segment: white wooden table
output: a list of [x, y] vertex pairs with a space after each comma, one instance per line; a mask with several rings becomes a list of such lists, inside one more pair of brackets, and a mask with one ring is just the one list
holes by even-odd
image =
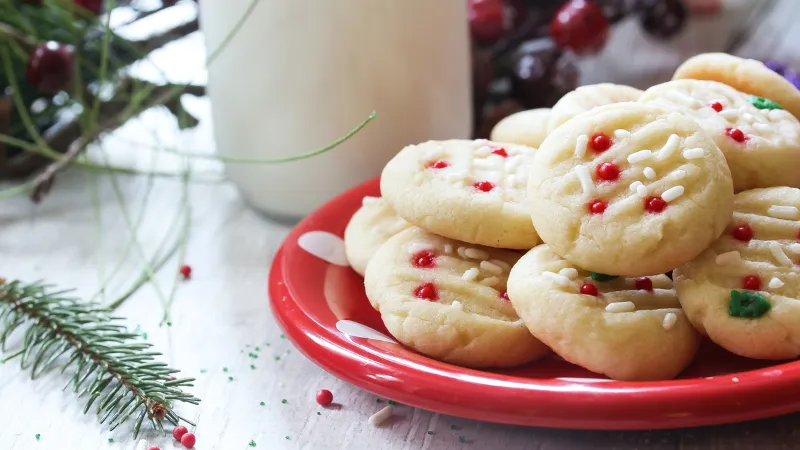
[[[231, 184], [196, 184], [190, 185], [191, 233], [185, 261], [193, 267], [192, 280], [178, 283], [172, 311], [172, 326], [158, 326], [164, 309], [156, 289], [148, 284], [118, 310], [164, 354], [164, 361], [198, 379], [192, 392], [203, 400], [199, 407], [180, 407], [183, 414], [196, 422], [197, 449], [248, 449], [252, 440], [259, 449], [408, 449], [503, 448], [570, 449], [603, 447], [616, 448], [775, 448], [800, 448], [800, 415], [752, 423], [700, 429], [650, 432], [589, 432], [525, 428], [469, 421], [403, 406], [395, 407], [395, 417], [379, 429], [366, 424], [367, 418], [386, 404], [385, 400], [338, 380], [312, 364], [283, 338], [269, 311], [266, 280], [271, 259], [290, 227], [273, 223], [246, 207]], [[136, 251], [125, 252], [131, 235], [110, 178], [73, 170], [59, 177], [53, 192], [41, 205], [32, 205], [25, 196], [0, 202], [0, 275], [9, 279], [46, 280], [63, 287], [76, 287], [78, 296], [91, 297], [122, 260], [122, 268], [109, 285], [106, 298], [112, 299], [140, 275], [143, 262]], [[81, 415], [82, 404], [61, 388], [68, 379], [51, 372], [35, 383], [13, 363], [0, 366], [0, 449], [134, 449], [129, 425], [110, 432], [92, 415]], [[615, 80], [640, 85], [664, 79], [688, 52], [719, 49], [718, 23], [700, 22], [672, 45], [684, 53], [665, 52], [661, 46], [640, 40], [633, 24], [623, 24], [615, 33], [610, 48], [602, 58], [584, 62], [586, 82]], [[143, 218], [135, 234], [149, 259], [167, 232], [167, 223], [180, 211], [181, 181], [128, 176], [116, 178], [132, 221]], [[113, 162], [149, 169], [153, 152], [130, 141], [154, 143], [150, 130], [156, 129], [160, 143], [195, 150], [213, 148], [209, 121], [204, 119], [196, 130], [177, 133], [167, 115], [153, 110], [106, 140], [103, 146]], [[796, 45], [800, 36], [797, 24], [797, 2], [785, 0], [741, 52], [752, 57], [776, 57], [800, 66]], [[195, 35], [154, 55], [155, 64], [169, 67], [174, 79], [190, 80], [202, 65], [200, 36]], [[157, 275], [159, 290], [168, 296], [176, 280], [177, 257]], [[314, 402], [315, 391], [330, 388], [342, 409], [323, 409]], [[178, 448], [171, 436], [160, 436], [148, 429], [139, 437], [164, 449]], [[206, 100], [192, 100], [190, 110], [207, 119], [210, 106]], [[159, 170], [179, 169], [179, 159], [162, 155], [158, 160]], [[216, 163], [195, 164], [195, 174], [221, 173]], [[636, 42], [637, 59], [629, 59], [630, 42]], [[141, 201], [150, 188], [152, 192], [144, 208]], [[707, 38], [699, 49], [697, 39]], [[154, 71], [142, 66], [143, 74]]]

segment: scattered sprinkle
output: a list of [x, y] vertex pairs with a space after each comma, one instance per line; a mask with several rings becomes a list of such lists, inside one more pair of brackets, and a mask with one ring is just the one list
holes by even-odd
[[480, 268], [488, 272], [499, 275], [503, 273], [503, 268], [489, 261], [484, 260], [480, 262]]
[[228, 379], [229, 383], [231, 381], [233, 381], [233, 377], [231, 376], [229, 376]]
[[114, 443], [114, 439], [112, 438], [108, 438], [108, 442], [110, 443]]
[[670, 202], [678, 198], [683, 195], [685, 191], [684, 187], [679, 185], [668, 189], [662, 193], [661, 197], [665, 202]]
[[379, 398], [377, 400], [376, 398], [376, 403], [380, 404], [381, 402], [382, 404], [383, 400]]
[[462, 309], [463, 307], [463, 306], [458, 300], [454, 300], [451, 304], [451, 306], [458, 309]]
[[171, 327], [172, 326], [172, 322], [168, 321], [167, 324], [167, 326]]
[[784, 282], [782, 282], [779, 278], [775, 277], [772, 277], [768, 285], [770, 289], [777, 289], [783, 286], [784, 286]]
[[656, 178], [656, 174], [655, 170], [651, 167], [646, 167], [643, 171], [644, 176], [648, 179], [652, 180]]
[[680, 137], [675, 134], [671, 134], [664, 146], [660, 150], [658, 153], [657, 159], [662, 160], [666, 159], [669, 157], [678, 149], [680, 141]]
[[628, 130], [622, 129], [618, 129], [614, 131], [614, 136], [619, 140], [630, 136], [630, 132]]
[[576, 139], [575, 150], [575, 157], [581, 158], [585, 155], [589, 139], [587, 135], [583, 134]]
[[631, 183], [629, 187], [629, 188], [632, 192], [636, 192], [639, 186], [643, 186], [643, 183], [640, 181], [636, 181], [632, 183]]
[[387, 404], [388, 403], [390, 405], [397, 406], [398, 404], [398, 403], [392, 400], [388, 400]]
[[250, 352], [249, 354], [248, 352], [248, 356], [251, 358], [255, 358], [254, 359], [258, 358], [258, 355], [252, 352]]
[[143, 333], [142, 334], [142, 338], [145, 340], [149, 339], [148, 338], [148, 334], [145, 332]]
[[648, 191], [647, 192], [647, 187], [643, 185], [639, 185], [641, 186], [637, 186], [637, 188], [636, 192], [638, 196], [643, 198], [647, 197]]
[[36, 435], [35, 433], [35, 438], [36, 440], [40, 440], [41, 435], [37, 433]]
[[635, 311], [635, 307], [634, 303], [629, 301], [623, 302], [614, 302], [607, 304], [605, 309], [607, 312], [618, 313], [627, 312], [631, 312]]
[[256, 443], [254, 440], [252, 440], [247, 444], [251, 447], [256, 447], [257, 444]]
[[577, 270], [573, 268], [564, 268], [559, 271], [559, 274], [565, 276], [570, 279], [574, 279], [578, 277], [579, 274]]
[[229, 369], [227, 367], [223, 367], [223, 372], [228, 372]]
[[319, 412], [316, 413], [318, 416], [322, 414]]
[[715, 260], [716, 264], [722, 265], [733, 264], [737, 263], [741, 261], [741, 254], [737, 251], [732, 251], [717, 255]]
[[797, 207], [791, 206], [782, 206], [774, 205], [769, 207], [767, 213], [772, 217], [783, 219], [793, 219], [797, 218], [800, 213]]
[[457, 430], [457, 428], [455, 424], [451, 424], [450, 429], [453, 430]]
[[281, 402], [282, 404], [286, 404], [289, 402], [285, 399], [282, 399]]
[[481, 260], [485, 260], [489, 259], [490, 254], [489, 256], [488, 252], [479, 249], [471, 248], [466, 248], [463, 253], [469, 258]]
[[690, 148], [692, 149], [687, 149], [683, 151], [683, 154], [684, 158], [691, 160], [692, 159], [697, 159], [702, 158], [705, 154], [704, 149], [700, 148]]
[[459, 442], [461, 443], [465, 443], [465, 437], [463, 436], [459, 436]]
[[555, 283], [561, 285], [568, 286], [572, 284], [571, 280], [567, 276], [548, 271], [542, 272], [542, 276], [549, 279]]
[[377, 427], [378, 426], [390, 417], [391, 417], [393, 408], [391, 406], [387, 406], [382, 409], [369, 417], [368, 422], [372, 425]]
[[288, 436], [285, 436], [286, 441], [287, 440], [291, 440], [290, 436], [286, 435]]
[[255, 370], [256, 368], [256, 366], [252, 364], [250, 366], [251, 369]]
[[677, 315], [674, 313], [669, 312], [671, 313], [666, 314], [664, 318], [662, 323], [662, 327], [666, 330], [671, 330], [675, 325], [677, 321]]
[[255, 347], [255, 351], [257, 352], [260, 351], [260, 347], [256, 346], [258, 347]]
[[200, 369], [200, 373], [203, 374], [207, 372], [207, 369]]
[[427, 434], [429, 435], [433, 435], [434, 433], [434, 432], [429, 430], [428, 432], [427, 430]]
[[781, 245], [777, 242], [772, 241], [769, 245], [770, 252], [779, 264], [787, 266], [792, 266], [793, 264], [791, 260], [788, 257], [783, 251]]
[[265, 402], [261, 401], [260, 404], [260, 406], [265, 406]]
[[477, 268], [470, 268], [465, 271], [462, 276], [462, 280], [467, 281], [472, 281], [476, 279], [480, 272]]
[[280, 356], [276, 356], [274, 357], [275, 361], [279, 361], [281, 359]]
[[285, 339], [286, 338], [284, 334], [281, 334], [280, 337], [281, 339]]
[[652, 151], [648, 150], [641, 150], [631, 154], [627, 157], [627, 161], [632, 164], [640, 163], [648, 159], [652, 156]]
[[593, 182], [588, 168], [582, 165], [579, 165], [574, 168], [577, 177], [586, 196], [591, 196], [595, 191], [595, 187]]

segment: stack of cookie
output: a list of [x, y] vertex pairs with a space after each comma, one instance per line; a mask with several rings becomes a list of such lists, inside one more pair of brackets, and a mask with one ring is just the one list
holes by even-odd
[[363, 207], [353, 216], [344, 236], [350, 264], [365, 277], [366, 294], [391, 334], [405, 345], [434, 358], [466, 367], [510, 367], [531, 362], [552, 350], [566, 360], [613, 379], [652, 380], [674, 378], [694, 359], [702, 334], [733, 353], [754, 358], [783, 359], [800, 356], [800, 121], [800, 93], [786, 80], [759, 63], [720, 53], [693, 57], [678, 69], [674, 80], [643, 91], [613, 84], [584, 86], [565, 96], [552, 108], [521, 112], [496, 125], [491, 141], [434, 141], [406, 147], [385, 167], [381, 180], [382, 198], [365, 198]]

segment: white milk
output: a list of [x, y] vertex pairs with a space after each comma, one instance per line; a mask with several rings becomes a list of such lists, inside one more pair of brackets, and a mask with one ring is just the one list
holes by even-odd
[[[322, 147], [346, 133], [375, 110], [379, 116], [350, 141], [326, 154], [301, 161], [275, 165], [228, 165], [227, 172], [253, 207], [274, 216], [299, 218], [348, 188], [377, 175], [388, 160], [404, 146], [430, 139], [465, 138], [471, 134], [471, 93], [468, 30], [465, 0], [261, 0], [243, 28], [209, 68], [209, 94], [212, 100], [215, 135], [220, 154], [252, 158], [263, 158], [293, 155]], [[209, 53], [218, 47], [252, 0], [201, 0], [201, 22]]]

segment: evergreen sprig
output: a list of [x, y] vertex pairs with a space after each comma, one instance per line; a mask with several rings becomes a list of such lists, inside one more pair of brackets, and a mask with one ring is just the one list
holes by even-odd
[[50, 286], [38, 283], [28, 284], [15, 281], [0, 283], [0, 343], [2, 351], [6, 352], [6, 341], [15, 330], [24, 330], [21, 347], [5, 358], [3, 362], [19, 357], [23, 369], [30, 369], [32, 378], [36, 378], [51, 366], [60, 365], [62, 374], [71, 369], [73, 375], [65, 388], [71, 387], [78, 397], [88, 397], [84, 410], [86, 414], [94, 404], [101, 423], [108, 422], [111, 431], [136, 414], [133, 433], [136, 438], [144, 420], [148, 419], [156, 430], [164, 432], [162, 421], [166, 419], [174, 425], [181, 421], [195, 425], [172, 410], [177, 402], [198, 404], [201, 400], [184, 391], [183, 387], [191, 387], [194, 378], [172, 379], [172, 374], [179, 372], [154, 359], [161, 354], [151, 351], [152, 344], [139, 341], [139, 334], [130, 332], [121, 322], [123, 318], [111, 316], [111, 311], [96, 303], [82, 301], [65, 295], [70, 291], [56, 291]]

